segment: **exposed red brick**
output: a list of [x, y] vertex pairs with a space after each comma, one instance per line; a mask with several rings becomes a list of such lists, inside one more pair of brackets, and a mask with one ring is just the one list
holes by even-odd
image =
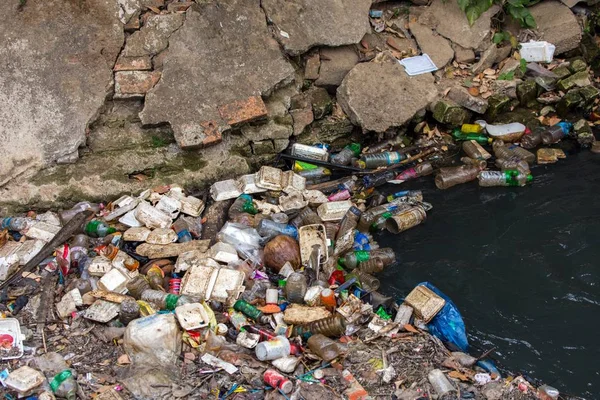
[[120, 71], [115, 73], [115, 96], [121, 96], [142, 95], [148, 92], [160, 79], [161, 73], [157, 71]]
[[205, 139], [202, 141], [202, 145], [206, 147], [220, 143], [222, 139], [221, 129], [219, 125], [216, 121], [205, 121], [200, 123], [200, 124], [204, 130], [204, 134], [206, 135]]
[[249, 122], [267, 115], [267, 110], [265, 104], [260, 96], [253, 96], [243, 100], [239, 100], [223, 105], [218, 108], [221, 116], [229, 125], [234, 125], [246, 122]]
[[122, 56], [118, 58], [113, 71], [133, 71], [152, 70], [152, 64], [149, 56], [135, 57], [126, 57]]

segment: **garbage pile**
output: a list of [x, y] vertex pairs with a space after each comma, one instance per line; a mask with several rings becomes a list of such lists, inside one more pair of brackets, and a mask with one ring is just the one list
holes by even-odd
[[[63, 212], [1, 218], [0, 271], [4, 318], [0, 320], [0, 358], [4, 361], [0, 381], [12, 397], [117, 399], [122, 398], [335, 398], [364, 399], [376, 396], [403, 398], [473, 398], [558, 399], [558, 391], [548, 385], [537, 388], [522, 377], [505, 377], [485, 354], [471, 356], [464, 323], [456, 305], [430, 282], [420, 283], [399, 303], [379, 291], [378, 272], [398, 266], [393, 249], [379, 247], [374, 237], [379, 230], [397, 234], [423, 223], [432, 208], [420, 191], [401, 191], [385, 196], [374, 189], [388, 181], [397, 183], [431, 174], [444, 142], [408, 148], [397, 147], [392, 139], [364, 149], [356, 143], [331, 156], [326, 146], [293, 145], [290, 152], [291, 171], [265, 165], [256, 173], [212, 184], [209, 199], [191, 196], [178, 186], [152, 188], [135, 197], [127, 195], [107, 204], [81, 203]], [[480, 186], [521, 186], [531, 181], [528, 163], [532, 161], [527, 151], [495, 141], [493, 149], [500, 172], [483, 170], [491, 155], [479, 143], [491, 141], [492, 125], [474, 124], [453, 133], [468, 156], [463, 166], [440, 168], [434, 181], [441, 189], [479, 178]], [[341, 167], [344, 176], [333, 180]]]

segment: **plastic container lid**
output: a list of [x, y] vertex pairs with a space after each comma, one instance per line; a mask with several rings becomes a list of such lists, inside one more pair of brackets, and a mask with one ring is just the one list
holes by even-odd
[[[7, 345], [11, 344], [10, 348], [6, 349], [2, 348], [0, 351], [0, 359], [5, 360], [16, 359], [22, 357], [24, 353], [23, 348], [23, 341], [24, 337], [21, 332], [19, 320], [13, 318], [0, 319], [0, 340], [3, 344], [6, 343]], [[18, 351], [11, 351], [16, 348]]]
[[410, 76], [418, 75], [426, 73], [435, 71], [438, 69], [435, 64], [427, 54], [424, 54], [420, 56], [411, 57], [400, 60], [399, 63], [405, 67], [406, 73]]

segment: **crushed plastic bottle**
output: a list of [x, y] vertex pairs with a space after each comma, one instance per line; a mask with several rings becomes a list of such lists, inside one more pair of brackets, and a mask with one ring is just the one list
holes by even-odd
[[502, 186], [524, 186], [528, 183], [532, 182], [533, 178], [532, 174], [525, 174], [517, 170], [505, 170], [503, 171], [481, 171], [478, 176], [479, 186], [485, 187]]
[[360, 153], [361, 149], [361, 145], [357, 143], [351, 143], [350, 145], [346, 146], [343, 150], [338, 153], [331, 156], [331, 163], [341, 165], [349, 165], [353, 157], [357, 157]]
[[435, 183], [438, 189], [447, 189], [456, 185], [472, 181], [477, 178], [477, 176], [480, 171], [479, 167], [471, 165], [462, 165], [464, 166], [441, 168], [435, 179]]

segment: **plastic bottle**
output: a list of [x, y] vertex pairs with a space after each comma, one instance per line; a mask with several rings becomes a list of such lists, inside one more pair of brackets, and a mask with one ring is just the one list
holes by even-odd
[[364, 233], [369, 231], [371, 229], [372, 225], [377, 219], [378, 217], [387, 212], [395, 211], [399, 206], [398, 204], [382, 204], [382, 205], [372, 208], [362, 213], [361, 217], [358, 223], [357, 228], [359, 231]]
[[363, 290], [370, 292], [378, 290], [380, 286], [380, 281], [372, 275], [368, 274], [357, 268], [353, 272], [357, 277], [360, 283]]
[[308, 339], [307, 344], [311, 351], [326, 362], [331, 361], [336, 358], [340, 355], [340, 351], [336, 342], [321, 334], [314, 334]]
[[235, 302], [233, 308], [233, 309], [242, 313], [246, 316], [256, 321], [261, 323], [265, 323], [265, 324], [269, 322], [269, 317], [265, 316], [262, 311], [258, 310], [257, 308], [246, 301], [241, 299], [240, 299]]
[[428, 375], [428, 379], [438, 397], [441, 398], [448, 393], [456, 392], [455, 388], [442, 371], [438, 369], [433, 369], [435, 370], [430, 371]]
[[228, 214], [229, 218], [231, 219], [238, 215], [242, 213], [247, 213], [253, 215], [259, 213], [255, 205], [254, 205], [252, 197], [246, 194], [242, 194], [237, 198], [229, 209]]
[[461, 127], [461, 132], [466, 133], [478, 133], [482, 132], [483, 128], [484, 127], [480, 125], [476, 123], [477, 124], [463, 124]]
[[11, 231], [22, 231], [26, 229], [33, 224], [33, 220], [31, 218], [21, 217], [7, 217], [1, 219], [0, 230], [7, 229]]
[[118, 259], [122, 260], [123, 264], [128, 270], [133, 271], [137, 270], [139, 267], [139, 262], [132, 257], [128, 254], [121, 250], [113, 244], [109, 244], [105, 246], [100, 246], [96, 248], [97, 252], [102, 255], [112, 260]]
[[181, 218], [175, 221], [172, 227], [175, 232], [176, 232], [178, 237], [177, 242], [182, 243], [188, 242], [194, 239], [193, 238], [188, 226], [185, 220]]
[[472, 133], [464, 133], [459, 129], [455, 129], [452, 133], [452, 137], [457, 141], [474, 140], [480, 144], [487, 144], [492, 142], [492, 139], [482, 134]]
[[273, 339], [266, 341], [261, 342], [256, 346], [255, 351], [256, 357], [261, 361], [269, 361], [284, 357], [289, 356], [291, 352], [291, 348], [289, 340], [284, 336], [280, 335]]
[[162, 310], [174, 310], [180, 298], [180, 296], [175, 295], [167, 293], [163, 291], [149, 289], [144, 291], [141, 295], [141, 300], [154, 304]]
[[[387, 199], [388, 202], [394, 202], [395, 199], [398, 199], [403, 197], [410, 198], [410, 200], [418, 201], [422, 201], [423, 199], [422, 191], [418, 190], [405, 190], [388, 195], [386, 199]], [[399, 200], [395, 203], [401, 202], [403, 201]]]
[[342, 178], [321, 183], [308, 186], [308, 189], [315, 190], [319, 190], [325, 194], [329, 194], [342, 188], [346, 188], [351, 191], [353, 191], [353, 189], [356, 185], [356, 181], [359, 179], [355, 176], [351, 176]]
[[116, 229], [108, 226], [106, 223], [100, 220], [92, 220], [85, 225], [84, 232], [89, 236], [96, 238], [100, 237], [104, 237], [117, 231]]
[[512, 151], [515, 156], [531, 164], [531, 163], [535, 162], [536, 158], [535, 154], [519, 146], [513, 144], [508, 147], [510, 151]]
[[344, 317], [336, 313], [332, 316], [317, 320], [305, 325], [294, 326], [293, 332], [293, 336], [302, 336], [302, 338], [306, 339], [315, 334], [321, 334], [328, 337], [340, 337], [344, 335], [346, 330], [346, 325]]
[[180, 293], [181, 287], [181, 283], [182, 279], [176, 274], [173, 274], [171, 278], [169, 279], [168, 288], [168, 292], [171, 294], [179, 295]]
[[332, 194], [328, 196], [328, 200], [331, 201], [341, 201], [346, 200], [351, 198], [352, 196], [349, 190], [345, 189], [340, 191], [339, 191]]
[[524, 174], [517, 170], [506, 170], [504, 171], [483, 171], [478, 174], [479, 186], [485, 187], [504, 186], [524, 186], [533, 180], [532, 174]]
[[373, 257], [366, 261], [358, 263], [358, 269], [359, 269], [365, 273], [372, 274], [381, 272], [384, 268], [384, 264], [382, 260], [378, 257]]
[[475, 179], [480, 171], [480, 168], [470, 165], [462, 165], [464, 166], [441, 168], [439, 173], [435, 176], [435, 183], [438, 189], [447, 189], [453, 186], [471, 181]]
[[316, 167], [318, 168], [307, 170], [302, 170], [295, 173], [309, 180], [319, 179], [327, 177], [331, 175], [331, 171], [327, 168], [323, 167]]
[[554, 125], [545, 129], [541, 134], [542, 141], [545, 146], [551, 144], [556, 143], [565, 137], [568, 133], [568, 131], [564, 131], [563, 126], [558, 125]]
[[281, 390], [284, 394], [288, 394], [292, 392], [293, 388], [293, 383], [282, 375], [276, 371], [272, 369], [267, 369], [264, 373], [263, 378], [265, 383], [274, 388]]
[[351, 206], [346, 213], [342, 219], [336, 236], [336, 240], [338, 240], [342, 237], [349, 231], [355, 229], [361, 216], [362, 212], [355, 206]]
[[424, 162], [415, 166], [415, 167], [404, 170], [393, 179], [395, 181], [399, 181], [404, 182], [408, 180], [418, 178], [418, 177], [430, 175], [433, 171], [433, 165], [429, 162]]
[[406, 159], [407, 157], [406, 155], [399, 152], [382, 152], [384, 153], [368, 154], [362, 155], [360, 160], [364, 165], [365, 168], [372, 169], [384, 166], [392, 165], [397, 164]]
[[307, 282], [306, 277], [303, 273], [294, 272], [288, 276], [285, 288], [287, 301], [291, 303], [297, 303], [302, 304], [307, 290]]
[[337, 304], [334, 292], [330, 289], [326, 289], [322, 290], [320, 294], [321, 304], [329, 309], [334, 309], [337, 305]]
[[540, 400], [557, 400], [559, 397], [560, 393], [559, 393], [558, 389], [555, 388], [548, 385], [543, 385], [538, 388], [537, 393]]
[[71, 263], [74, 268], [79, 268], [79, 265], [84, 263], [87, 258], [88, 254], [89, 242], [89, 237], [84, 234], [78, 234], [73, 237], [70, 244], [71, 256]]
[[87, 202], [81, 202], [74, 205], [71, 209], [63, 211], [58, 214], [63, 224], [65, 224], [73, 218], [77, 214], [83, 211], [88, 210], [93, 210], [96, 214], [100, 209], [100, 205], [98, 204]]
[[524, 160], [519, 159], [515, 157], [510, 159], [497, 159], [495, 162], [496, 166], [502, 170], [517, 170], [522, 173], [527, 174], [531, 173], [530, 172], [529, 164]]
[[139, 317], [140, 313], [140, 307], [137, 302], [133, 299], [126, 299], [122, 301], [120, 305], [119, 320], [122, 324], [126, 326], [133, 320]]
[[349, 252], [339, 259], [340, 264], [349, 269], [355, 269], [361, 261], [363, 262], [376, 257], [380, 259], [385, 266], [392, 264], [395, 260], [395, 254], [392, 248], [381, 248], [376, 250], [368, 251], [363, 250], [359, 251]]
[[463, 151], [471, 158], [479, 160], [486, 160], [491, 158], [491, 154], [484, 149], [479, 143], [473, 140], [463, 142], [462, 147]]
[[75, 400], [77, 397], [78, 386], [76, 378], [76, 372], [70, 368], [61, 355], [55, 352], [51, 352], [35, 358], [35, 362], [37, 366], [47, 377], [50, 385], [50, 388], [56, 397], [61, 398], [65, 398], [69, 400]]
[[295, 239], [299, 238], [297, 228], [292, 225], [278, 223], [274, 221], [268, 219], [264, 219], [260, 221], [257, 227], [257, 231], [261, 237], [273, 237], [281, 234], [289, 236]]
[[522, 147], [526, 149], [531, 149], [536, 147], [542, 143], [542, 134], [544, 131], [544, 127], [538, 127], [531, 132], [526, 134], [522, 137], [520, 142]]
[[350, 145], [346, 146], [343, 150], [338, 153], [331, 156], [331, 163], [341, 165], [349, 165], [352, 158], [359, 155], [361, 150], [361, 145], [357, 143], [351, 143]]
[[529, 163], [533, 163], [536, 158], [534, 154], [518, 146], [514, 145], [506, 146], [502, 140], [496, 140], [493, 144], [493, 150], [496, 158], [503, 159], [510, 159], [516, 157], [523, 160], [527, 161]]
[[393, 138], [384, 140], [369, 146], [362, 152], [365, 154], [371, 154], [378, 153], [382, 151], [391, 147], [396, 147], [402, 144], [405, 136], [399, 134]]
[[146, 278], [142, 275], [138, 275], [127, 283], [127, 287], [129, 295], [130, 295], [136, 299], [141, 299], [142, 293], [147, 290], [151, 290], [149, 283]]
[[323, 223], [321, 219], [315, 211], [310, 207], [304, 207], [299, 213], [290, 223], [294, 226], [298, 228], [305, 225], [319, 224]]
[[396, 176], [396, 172], [390, 170], [384, 172], [373, 174], [363, 176], [363, 185], [366, 189], [383, 185], [388, 181], [393, 180]]
[[370, 231], [378, 231], [384, 229], [389, 219], [394, 217], [396, 215], [403, 213], [413, 207], [407, 203], [402, 204], [398, 204], [397, 207], [390, 211], [384, 213], [378, 216], [376, 220], [371, 224]]

